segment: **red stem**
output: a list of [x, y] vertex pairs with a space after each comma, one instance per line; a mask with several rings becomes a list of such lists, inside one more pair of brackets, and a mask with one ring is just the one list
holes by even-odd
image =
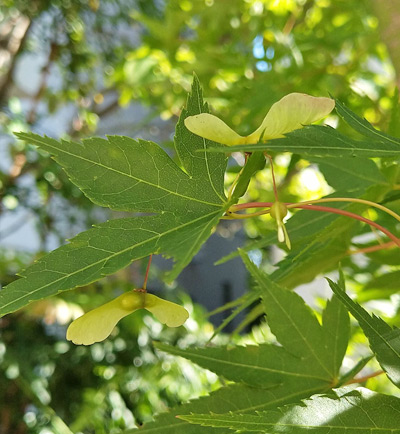
[[[330, 207], [315, 205], [309, 205], [305, 204], [303, 205], [298, 205], [292, 208], [306, 209], [324, 212], [329, 212], [345, 216], [361, 221], [370, 225], [378, 229], [386, 235], [400, 248], [400, 239], [395, 236], [389, 231], [385, 228], [378, 224], [373, 221], [348, 211]], [[274, 204], [270, 202], [251, 202], [243, 204], [234, 205], [234, 211], [242, 209], [251, 208], [259, 208], [270, 207]], [[286, 203], [286, 205], [293, 205], [290, 203]]]
[[266, 153], [263, 154], [269, 159], [271, 168], [271, 173], [273, 184], [273, 188], [275, 199], [278, 203], [279, 202], [278, 193], [276, 185], [276, 183], [274, 169], [272, 157]]
[[314, 205], [300, 205], [295, 208], [307, 209], [311, 209], [316, 211], [329, 212], [338, 214], [346, 216], [361, 221], [370, 225], [378, 229], [386, 235], [400, 248], [400, 240], [396, 237], [389, 231], [385, 228], [378, 224], [373, 221], [348, 211], [343, 210], [329, 207]]
[[146, 272], [142, 289], [146, 290], [148, 277], [149, 275], [150, 266], [152, 261], [152, 255], [150, 255], [147, 267]]
[[271, 207], [273, 204], [273, 202], [251, 202], [247, 203], [239, 204], [233, 206], [232, 209], [233, 207], [235, 211], [237, 210], [249, 208], [258, 208]]

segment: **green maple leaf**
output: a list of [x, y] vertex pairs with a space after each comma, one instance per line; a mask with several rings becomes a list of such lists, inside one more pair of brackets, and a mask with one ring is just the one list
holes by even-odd
[[[242, 258], [258, 287], [257, 291], [262, 298], [269, 325], [281, 346], [273, 344], [261, 344], [257, 346], [215, 347], [181, 349], [160, 343], [156, 343], [156, 347], [171, 354], [184, 357], [236, 383], [227, 388], [223, 388], [207, 397], [176, 408], [169, 413], [159, 416], [156, 421], [144, 426], [142, 430], [146, 432], [207, 433], [211, 432], [226, 433], [230, 425], [220, 426], [210, 424], [213, 428], [180, 424], [174, 416], [178, 414], [213, 412], [216, 419], [228, 415], [236, 415], [251, 414], [265, 406], [273, 410], [283, 405], [298, 402], [303, 399], [328, 390], [338, 382], [339, 371], [347, 346], [349, 334], [349, 316], [337, 297], [329, 301], [323, 314], [321, 325], [311, 311], [297, 294], [280, 287], [263, 273], [242, 254]], [[184, 419], [195, 424], [198, 419], [194, 415]]]
[[388, 186], [388, 182], [384, 177], [375, 162], [366, 158], [356, 158], [357, 170], [354, 170], [355, 162], [353, 158], [326, 158], [310, 157], [309, 160], [314, 163], [317, 163], [320, 170], [324, 176], [328, 184], [333, 187], [336, 191], [346, 191], [356, 190], [360, 191], [364, 189], [366, 190], [371, 186], [379, 185], [383, 189]]
[[313, 432], [317, 434], [341, 434], [345, 432], [350, 432], [356, 434], [371, 434], [375, 433], [390, 434], [400, 433], [400, 398], [379, 394], [363, 388], [359, 388], [350, 392], [346, 389], [324, 395], [318, 395], [304, 401], [300, 404], [284, 406], [276, 410], [263, 411], [256, 414], [235, 414], [231, 413], [223, 414], [192, 414], [178, 417], [191, 423], [218, 428], [229, 428], [235, 432], [279, 433], [296, 434], [304, 432]]
[[[328, 126], [310, 125], [286, 134], [284, 138], [271, 139], [267, 144], [263, 143], [247, 145], [241, 145], [229, 146], [229, 152], [236, 152], [240, 151], [245, 152], [264, 151], [291, 152], [305, 156], [318, 157], [362, 157], [366, 158], [383, 157], [398, 157], [400, 154], [400, 144], [397, 139], [392, 141], [388, 140], [384, 141], [372, 140], [356, 140], [349, 137]], [[220, 148], [212, 147], [209, 152], [222, 152]]]
[[368, 339], [370, 346], [383, 370], [385, 371], [388, 377], [396, 386], [400, 388], [400, 329], [396, 327], [392, 327], [380, 318], [374, 315], [371, 315], [357, 303], [348, 296], [343, 288], [329, 279], [327, 279], [332, 290], [352, 315], [356, 318]]
[[281, 345], [268, 344], [228, 347], [187, 348], [183, 349], [156, 342], [156, 347], [171, 354], [183, 357], [232, 381], [245, 383], [254, 387], [269, 388], [273, 387], [277, 390], [285, 390], [288, 396], [310, 396], [315, 393], [327, 390], [337, 383], [339, 371], [347, 346], [349, 335], [349, 315], [336, 297], [329, 301], [323, 315], [323, 324], [321, 325], [299, 295], [279, 286], [253, 264], [246, 255], [242, 255], [245, 265], [255, 280], [262, 299], [269, 326]]
[[190, 133], [184, 126], [184, 119], [188, 116], [208, 111], [207, 105], [203, 103], [202, 94], [198, 80], [194, 78], [192, 90], [176, 128], [175, 146], [182, 168], [177, 165], [159, 146], [152, 142], [116, 136], [106, 139], [96, 138], [87, 139], [80, 143], [63, 140], [59, 141], [29, 133], [18, 133], [18, 137], [47, 151], [64, 169], [70, 178], [94, 203], [117, 210], [152, 213], [154, 215], [120, 219], [107, 222], [78, 235], [67, 244], [45, 256], [21, 273], [22, 278], [9, 285], [0, 292], [0, 316], [15, 311], [32, 301], [53, 295], [59, 292], [87, 284], [115, 272], [133, 261], [154, 253], [174, 258], [176, 262], [168, 277], [170, 281], [187, 265], [208, 237], [228, 206], [224, 193], [224, 174], [226, 166], [226, 157], [222, 154], [198, 153], [199, 149], [206, 151], [211, 142]]
[[[178, 414], [187, 414], [191, 412], [202, 412], [225, 413], [230, 411], [241, 414], [248, 413], [254, 413], [255, 410], [262, 411], [298, 401], [305, 394], [300, 392], [292, 395], [283, 388], [270, 388], [270, 389], [250, 387], [243, 384], [231, 384], [211, 393], [174, 408], [167, 412], [162, 413], [156, 416], [154, 421], [147, 423], [140, 427], [140, 433], [163, 434], [211, 434], [229, 434], [229, 429], [213, 429], [196, 426], [177, 418]], [[124, 431], [123, 434], [137, 434], [137, 428]]]

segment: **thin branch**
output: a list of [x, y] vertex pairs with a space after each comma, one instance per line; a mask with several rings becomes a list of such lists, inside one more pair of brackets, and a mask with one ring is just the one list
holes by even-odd
[[[12, 86], [14, 73], [17, 61], [19, 56], [22, 52], [24, 48], [27, 36], [31, 27], [32, 23], [28, 18], [24, 16], [19, 16], [16, 21], [16, 26], [19, 26], [21, 33], [19, 40], [9, 51], [12, 58], [7, 72], [5, 75], [0, 87], [0, 105], [2, 105], [2, 102], [7, 100], [8, 96], [8, 93]], [[17, 21], [21, 21], [18, 23]]]

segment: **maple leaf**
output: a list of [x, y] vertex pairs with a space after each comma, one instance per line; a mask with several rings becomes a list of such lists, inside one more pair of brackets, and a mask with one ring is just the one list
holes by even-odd
[[181, 164], [181, 168], [156, 143], [119, 136], [86, 139], [81, 143], [44, 137], [31, 133], [17, 133], [18, 137], [48, 152], [64, 169], [73, 183], [77, 185], [92, 202], [114, 210], [152, 213], [152, 215], [111, 220], [79, 234], [67, 244], [46, 255], [21, 273], [22, 278], [10, 284], [0, 292], [0, 316], [12, 312], [36, 300], [95, 281], [128, 265], [133, 261], [154, 253], [175, 258], [175, 264], [166, 279], [172, 281], [189, 262], [209, 236], [228, 206], [224, 191], [224, 174], [226, 166], [226, 157], [222, 154], [210, 154], [206, 152], [210, 142], [189, 132], [183, 124], [186, 117], [209, 111], [203, 100], [199, 82], [195, 76], [186, 107], [182, 112], [176, 128], [175, 149]]
[[311, 431], [320, 434], [341, 434], [345, 432], [350, 432], [356, 434], [370, 434], [378, 432], [385, 434], [391, 434], [400, 433], [399, 423], [400, 413], [400, 399], [394, 396], [390, 396], [374, 392], [364, 388], [359, 388], [350, 392], [346, 388], [324, 395], [317, 395], [305, 400], [300, 404], [291, 405], [268, 411], [262, 411], [255, 414], [235, 414], [231, 413], [221, 414], [192, 414], [178, 417], [191, 423], [220, 428], [228, 428], [238, 433], [251, 432], [275, 434], [275, 433], [298, 434]]

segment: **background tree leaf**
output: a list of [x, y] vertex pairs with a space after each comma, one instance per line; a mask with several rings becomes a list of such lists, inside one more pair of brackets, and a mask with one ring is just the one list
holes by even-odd
[[381, 289], [386, 291], [384, 292], [389, 292], [394, 293], [400, 291], [400, 269], [392, 272], [388, 272], [372, 279], [365, 285], [364, 290], [368, 290]]

